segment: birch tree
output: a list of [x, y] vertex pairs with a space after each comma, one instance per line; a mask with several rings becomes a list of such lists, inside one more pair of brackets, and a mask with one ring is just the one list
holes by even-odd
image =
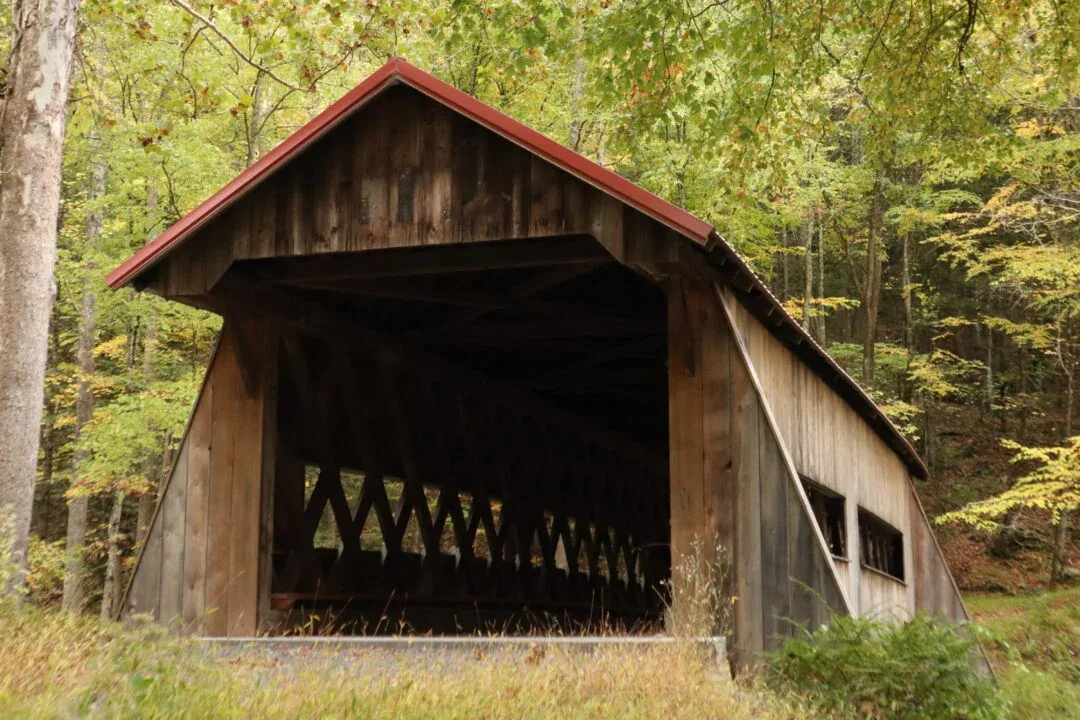
[[[4, 228], [0, 240], [0, 509], [12, 515], [11, 550], [18, 567], [25, 567], [42, 413], [49, 324], [55, 292], [54, 270], [61, 175], [61, 159], [66, 121], [66, 108], [76, 24], [77, 0], [16, 0], [13, 9], [13, 33], [7, 90], [0, 116], [0, 228]], [[5, 590], [12, 593], [22, 580], [14, 577]]]

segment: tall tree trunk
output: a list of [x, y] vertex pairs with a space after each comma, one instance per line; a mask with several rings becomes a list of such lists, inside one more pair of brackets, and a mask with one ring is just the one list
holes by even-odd
[[[13, 11], [13, 34], [5, 97], [0, 115], [0, 229], [0, 440], [0, 512], [11, 515], [12, 533], [10, 548], [17, 568], [25, 568], [43, 404], [49, 323], [55, 294], [54, 266], [67, 98], [76, 24], [77, 0], [15, 0]], [[18, 572], [1, 592], [14, 592], [23, 582]]]
[[813, 252], [812, 248], [813, 234], [813, 225], [812, 220], [808, 226], [803, 226], [800, 231], [804, 233], [804, 287], [802, 328], [809, 332], [811, 325], [811, 320], [813, 289]]
[[[136, 528], [136, 545], [143, 543], [156, 502], [154, 475], [155, 462], [149, 455], [144, 464], [144, 475], [147, 479], [148, 485], [145, 492], [138, 497]], [[147, 326], [144, 337], [143, 360], [143, 371], [144, 381], [149, 388], [156, 376], [156, 362], [158, 314], [156, 305], [151, 304], [147, 316]], [[158, 207], [158, 197], [155, 185], [149, 184], [146, 202], [149, 218], [156, 218]]]
[[[54, 511], [52, 500], [58, 440], [56, 436], [57, 398], [46, 394], [44, 406], [45, 419], [41, 434], [41, 476], [35, 494], [32, 516], [32, 530], [38, 537], [51, 539], [52, 516]], [[50, 339], [49, 357], [58, 358], [60, 351], [60, 341], [57, 323], [51, 323], [49, 335]]]
[[[156, 455], [148, 455], [143, 462], [144, 474], [148, 485], [138, 499], [137, 512], [137, 543], [141, 543], [145, 538], [153, 510], [156, 504], [158, 480], [156, 476], [159, 465]], [[158, 317], [156, 306], [152, 305], [147, 317], [147, 325], [144, 337], [143, 362], [143, 371], [144, 381], [148, 388], [154, 381], [156, 376], [155, 367], [157, 343], [157, 335]]]
[[568, 146], [576, 152], [580, 152], [581, 135], [584, 124], [585, 70], [585, 61], [579, 45], [579, 50], [575, 59], [573, 81], [571, 91], [571, 120], [568, 135]]
[[904, 310], [904, 343], [906, 349], [912, 350], [914, 345], [913, 334], [910, 264], [909, 232], [904, 232], [902, 238], [902, 294]]
[[114, 617], [121, 578], [119, 550], [120, 524], [122, 517], [125, 495], [122, 490], [115, 490], [113, 504], [110, 514], [107, 532], [107, 543], [108, 547], [106, 568], [100, 615], [101, 619], [108, 620]]
[[[817, 275], [818, 293], [818, 298], [823, 301], [825, 297], [825, 259], [824, 236], [824, 220], [823, 218], [817, 223], [818, 243], [818, 271]], [[820, 345], [825, 346], [827, 342], [826, 331], [826, 317], [824, 305], [819, 309], [818, 324], [818, 341]]]
[[[1061, 509], [1056, 525], [1051, 568], [1050, 588], [1054, 588], [1064, 579], [1065, 557], [1069, 542], [1069, 534], [1070, 513], [1068, 509]], [[1067, 385], [1066, 400], [1065, 440], [1066, 444], [1073, 436], [1076, 364], [1072, 358], [1071, 352], [1062, 353], [1059, 340], [1059, 357], [1066, 376]], [[1067, 330], [1070, 324], [1066, 322]]]
[[786, 302], [790, 297], [790, 283], [789, 279], [790, 275], [789, 267], [788, 246], [788, 231], [786, 227], [781, 227], [781, 242], [782, 250], [781, 254], [782, 270], [782, 300]]
[[1027, 440], [1027, 429], [1028, 411], [1027, 407], [1028, 375], [1027, 349], [1025, 346], [1021, 346], [1018, 351], [1019, 381], [1019, 386], [1020, 402], [1019, 402], [1017, 439], [1020, 444], [1025, 444]]
[[868, 221], [868, 242], [866, 262], [863, 304], [866, 323], [863, 347], [863, 381], [868, 388], [874, 385], [876, 363], [875, 348], [879, 316], [882, 271], [880, 255], [880, 248], [885, 209], [883, 181], [880, 175], [873, 187], [870, 213]]
[[[94, 400], [91, 388], [91, 380], [94, 372], [95, 320], [97, 293], [95, 272], [97, 265], [95, 255], [102, 225], [102, 211], [95, 208], [88, 217], [84, 286], [79, 318], [77, 354], [76, 418], [73, 441], [75, 445], [72, 467], [71, 487], [77, 489], [87, 457], [86, 451], [79, 446], [83, 428], [92, 420]], [[62, 604], [64, 610], [76, 612], [81, 610], [84, 602], [83, 583], [83, 553], [87, 528], [88, 496], [81, 493], [69, 499], [66, 544], [66, 560]], [[91, 137], [90, 146], [94, 156], [88, 197], [91, 203], [98, 201], [105, 191], [106, 167], [101, 157], [96, 137]]]
[[264, 127], [270, 111], [270, 101], [266, 87], [267, 80], [264, 71], [257, 71], [253, 92], [253, 99], [248, 127], [248, 145], [246, 162], [249, 167], [264, 153], [263, 145]]

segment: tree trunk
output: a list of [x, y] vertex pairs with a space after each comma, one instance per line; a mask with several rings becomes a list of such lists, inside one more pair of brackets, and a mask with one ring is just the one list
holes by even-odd
[[885, 208], [883, 183], [880, 177], [874, 183], [868, 226], [868, 242], [866, 263], [864, 295], [862, 299], [866, 322], [863, 349], [863, 382], [868, 387], [873, 387], [875, 376], [875, 347], [879, 315], [882, 270], [880, 256], [880, 248]]
[[[1065, 555], [1069, 541], [1069, 531], [1070, 513], [1068, 509], [1061, 509], [1055, 529], [1055, 538], [1052, 557], [1050, 585], [1051, 589], [1055, 587], [1064, 579]], [[1074, 402], [1076, 365], [1072, 360], [1062, 357], [1062, 365], [1065, 370], [1067, 385], [1066, 401], [1065, 442], [1069, 442], [1073, 435], [1073, 408]]]
[[809, 332], [811, 325], [811, 303], [813, 295], [813, 252], [812, 248], [813, 234], [813, 225], [811, 221], [809, 227], [805, 226], [801, 229], [805, 236], [804, 249], [804, 287], [802, 328]]
[[789, 269], [788, 246], [788, 232], [786, 227], [781, 228], [782, 235], [781, 236], [782, 250], [781, 254], [782, 270], [782, 299], [785, 303], [790, 297], [790, 284], [789, 280], [790, 274]]
[[914, 345], [913, 337], [910, 265], [909, 233], [904, 231], [902, 239], [902, 294], [904, 310], [904, 341], [906, 349], [912, 350]]
[[[86, 451], [79, 447], [82, 431], [92, 418], [94, 401], [90, 383], [94, 372], [95, 320], [97, 297], [95, 270], [97, 266], [95, 255], [102, 225], [102, 211], [95, 208], [88, 217], [84, 286], [79, 318], [77, 358], [76, 417], [73, 440], [75, 447], [72, 465], [71, 487], [77, 489], [87, 457]], [[76, 612], [81, 610], [84, 602], [83, 585], [83, 552], [87, 529], [88, 495], [79, 494], [69, 499], [66, 544], [66, 561], [62, 605], [64, 610]], [[90, 149], [95, 150], [88, 196], [91, 203], [97, 201], [105, 192], [106, 165], [100, 158], [100, 149], [91, 137]]]
[[574, 74], [571, 92], [571, 120], [568, 135], [568, 147], [575, 151], [580, 152], [581, 135], [584, 123], [585, 69], [585, 61], [580, 48], [575, 59]]
[[[145, 538], [153, 511], [156, 504], [158, 480], [156, 476], [159, 465], [156, 455], [148, 455], [143, 462], [144, 473], [147, 483], [145, 490], [138, 498], [137, 523], [137, 543], [141, 543]], [[154, 382], [156, 374], [155, 369], [157, 342], [157, 331], [158, 319], [156, 307], [152, 305], [147, 317], [147, 325], [144, 337], [143, 360], [143, 371], [144, 381], [148, 387]]]
[[253, 97], [248, 128], [248, 145], [246, 161], [247, 166], [252, 165], [264, 152], [263, 144], [264, 128], [267, 119], [270, 113], [270, 103], [266, 88], [266, 74], [260, 70], [256, 76], [253, 93]]
[[1021, 346], [1018, 351], [1019, 381], [1019, 401], [1017, 440], [1020, 444], [1025, 444], [1027, 440], [1027, 427], [1028, 411], [1027, 407], [1028, 373], [1027, 351], [1026, 347]]
[[[818, 241], [818, 271], [817, 275], [818, 293], [818, 298], [824, 301], [825, 295], [825, 259], [824, 236], [824, 218], [817, 223]], [[818, 324], [818, 343], [823, 347], [827, 344], [826, 328], [826, 317], [824, 305], [819, 309]]]
[[[40, 437], [42, 458], [40, 470], [40, 479], [36, 488], [32, 516], [32, 527], [31, 532], [44, 539], [51, 539], [52, 518], [54, 507], [52, 500], [55, 470], [57, 461], [56, 452], [59, 443], [56, 436], [57, 404], [57, 397], [46, 395], [44, 405], [45, 419]], [[49, 335], [51, 341], [47, 357], [58, 358], [61, 350], [57, 323], [51, 323]]]
[[109, 620], [114, 617], [121, 576], [119, 552], [120, 524], [122, 517], [125, 495], [121, 489], [114, 492], [114, 499], [107, 530], [107, 561], [100, 616], [102, 620]]
[[[25, 567], [42, 413], [49, 324], [55, 292], [54, 270], [61, 175], [61, 158], [66, 120], [66, 107], [76, 24], [76, 0], [16, 0], [13, 10], [12, 50], [8, 68], [6, 93], [0, 119], [0, 178], [0, 320], [0, 512], [10, 514], [12, 523], [11, 549], [17, 569]], [[1, 591], [14, 593], [23, 581], [19, 571]]]

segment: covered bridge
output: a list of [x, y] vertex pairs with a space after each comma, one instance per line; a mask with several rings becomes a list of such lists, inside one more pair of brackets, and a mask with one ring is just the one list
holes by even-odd
[[820, 623], [832, 612], [908, 615], [922, 609], [958, 621], [967, 616], [913, 487], [927, 472], [915, 451], [852, 379], [805, 333], [710, 225], [399, 59], [391, 61], [115, 270], [110, 287], [129, 285], [223, 315], [224, 328], [127, 593], [122, 613], [147, 613], [186, 632], [212, 637], [284, 632], [316, 614], [342, 632], [529, 630], [539, 626], [588, 631], [602, 624], [642, 633], [661, 629], [667, 604], [705, 563], [727, 567], [724, 592], [734, 594], [733, 647], [749, 655], [773, 646], [798, 623]]

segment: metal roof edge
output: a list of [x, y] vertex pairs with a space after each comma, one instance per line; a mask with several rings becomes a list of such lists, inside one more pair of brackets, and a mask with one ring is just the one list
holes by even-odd
[[[751, 280], [751, 288], [743, 292], [735, 285], [736, 296], [753, 313], [753, 309], [744, 301], [753, 292], [757, 292], [781, 319], [780, 324], [771, 326], [766, 322], [761, 322], [780, 342], [814, 370], [817, 375], [846, 401], [905, 464], [913, 475], [922, 480], [929, 479], [929, 470], [915, 449], [888, 417], [854, 378], [844, 370], [788, 312], [755, 272], [724, 238], [714, 231], [707, 245], [706, 256], [712, 261], [715, 254], [725, 257], [722, 265], [732, 261], [740, 273]], [[823, 365], [833, 374], [833, 378], [828, 377], [817, 364]], [[787, 327], [789, 335], [776, 332], [779, 326]], [[793, 336], [801, 341], [796, 345], [789, 339]]]

